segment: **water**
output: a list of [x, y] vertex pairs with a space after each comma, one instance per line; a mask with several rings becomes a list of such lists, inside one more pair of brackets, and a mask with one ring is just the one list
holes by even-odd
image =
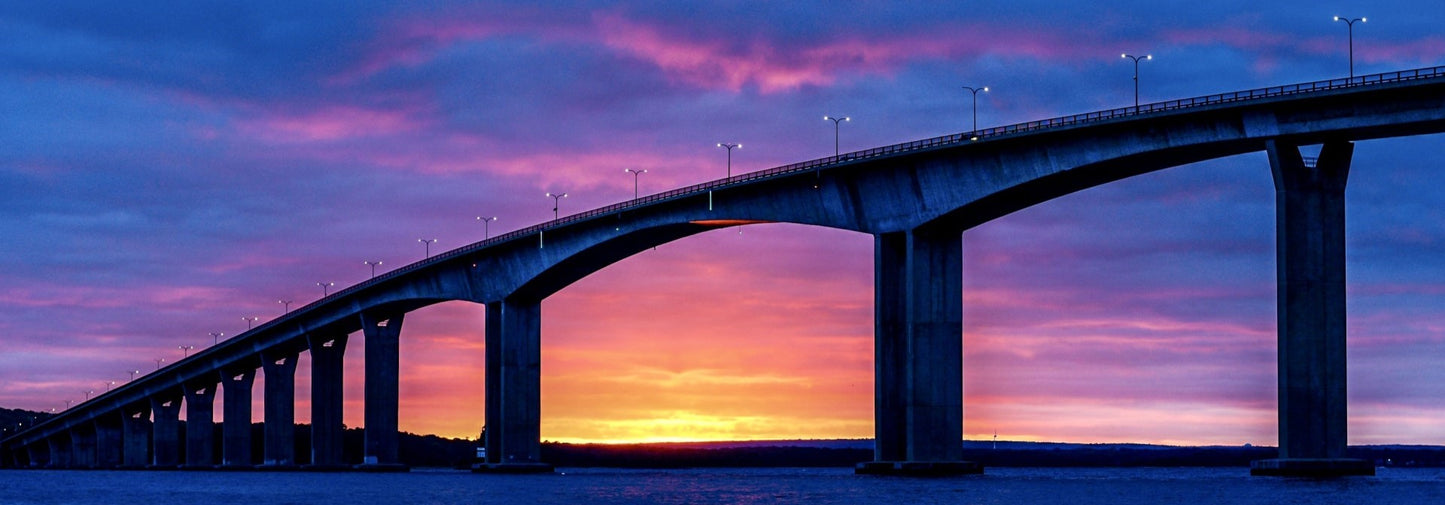
[[856, 476], [848, 469], [787, 468], [771, 469], [624, 470], [618, 469], [562, 469], [551, 475], [477, 475], [466, 472], [420, 470], [405, 474], [6, 470], [0, 472], [0, 505], [63, 504], [198, 504], [315, 505], [319, 504], [374, 505], [399, 504], [860, 504], [1186, 504], [1445, 504], [1445, 469], [1380, 469], [1380, 476], [1321, 480], [1250, 477], [1244, 468], [1151, 468], [1095, 469], [990, 468], [985, 475], [937, 479]]

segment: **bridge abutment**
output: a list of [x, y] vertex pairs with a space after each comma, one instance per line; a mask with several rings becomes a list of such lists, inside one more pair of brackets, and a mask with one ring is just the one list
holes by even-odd
[[256, 370], [252, 368], [224, 370], [220, 373], [223, 393], [223, 442], [221, 468], [232, 469], [244, 469], [252, 467], [251, 447], [252, 415], [252, 391]]
[[404, 317], [400, 314], [377, 314], [363, 313], [361, 316], [365, 350], [364, 459], [359, 469], [371, 471], [406, 471], [407, 467], [400, 463], [398, 450], [399, 446], [398, 424], [399, 412], [399, 339]]
[[269, 469], [282, 469], [296, 467], [295, 450], [295, 369], [299, 353], [294, 352], [262, 353], [262, 368], [265, 375], [264, 386], [264, 451], [262, 467]]
[[554, 467], [541, 461], [540, 448], [540, 343], [541, 329], [540, 300], [507, 299], [486, 304], [485, 341], [485, 414], [487, 425], [485, 445], [486, 461], [473, 466], [474, 472], [516, 473], [551, 472]]
[[312, 334], [307, 336], [311, 361], [311, 463], [307, 468], [318, 469], [341, 469], [343, 461], [342, 445], [343, 441], [343, 357], [348, 337], [345, 333], [332, 336], [324, 336]]
[[1374, 475], [1374, 466], [1367, 461], [1347, 458], [1346, 338], [1345, 189], [1354, 144], [1334, 141], [1324, 145], [1314, 167], [1305, 163], [1296, 146], [1270, 140], [1267, 148], [1276, 187], [1278, 296], [1278, 330], [1279, 458], [1253, 462], [1251, 468], [1252, 475], [1308, 476]]
[[149, 399], [153, 417], [152, 426], [152, 451], [151, 467], [158, 469], [175, 468], [179, 463], [180, 438], [179, 419], [179, 414], [181, 406], [181, 397], [174, 393], [164, 396], [154, 396]]
[[982, 473], [982, 466], [962, 460], [963, 394], [962, 381], [962, 243], [958, 232], [913, 231], [875, 235], [875, 461], [858, 464], [857, 474], [918, 475], [950, 475]]
[[[184, 389], [186, 416], [186, 443], [185, 447], [186, 461], [182, 468], [210, 468], [215, 465], [214, 398], [218, 383], [213, 379], [185, 384]], [[216, 374], [207, 374], [209, 378]]]

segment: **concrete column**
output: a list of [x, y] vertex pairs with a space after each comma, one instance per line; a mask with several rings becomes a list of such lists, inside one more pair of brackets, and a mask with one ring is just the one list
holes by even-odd
[[150, 407], [153, 414], [152, 433], [152, 454], [151, 467], [160, 469], [173, 468], [179, 464], [179, 451], [180, 447], [179, 432], [179, 414], [182, 404], [180, 395], [172, 393], [166, 396], [154, 396], [150, 398]]
[[47, 466], [50, 460], [50, 454], [48, 445], [44, 445], [37, 443], [26, 446], [26, 450], [27, 466], [31, 468], [43, 468]]
[[364, 457], [362, 468], [370, 470], [406, 470], [405, 466], [400, 464], [398, 453], [399, 369], [399, 339], [404, 314], [375, 314], [363, 313], [361, 317], [363, 326], [365, 356]]
[[214, 400], [217, 382], [209, 380], [186, 384], [184, 388], [185, 404], [187, 416], [186, 428], [186, 468], [208, 468], [216, 465], [214, 431]]
[[553, 467], [540, 461], [540, 344], [541, 330], [540, 301], [507, 299], [486, 304], [485, 341], [485, 371], [486, 463], [474, 465], [474, 472], [551, 472]]
[[49, 468], [68, 468], [74, 465], [72, 454], [73, 445], [68, 435], [57, 435], [47, 439], [50, 455]]
[[959, 233], [916, 231], [882, 234], [875, 237], [875, 461], [859, 464], [857, 473], [931, 475], [980, 473], [983, 469], [977, 463], [962, 461], [963, 391], [962, 384], [962, 245]]
[[262, 366], [265, 374], [264, 389], [264, 420], [265, 438], [263, 466], [277, 468], [294, 467], [296, 463], [295, 456], [295, 371], [298, 355], [295, 350], [262, 354]]
[[95, 450], [96, 458], [92, 466], [96, 468], [115, 468], [122, 464], [123, 441], [122, 428], [122, 414], [117, 411], [108, 415], [98, 417], [93, 421], [95, 432]]
[[344, 334], [328, 336], [308, 335], [309, 349], [311, 357], [311, 466], [321, 468], [341, 466], [343, 460], [342, 446], [343, 440], [343, 358], [348, 336]]
[[121, 419], [122, 455], [120, 466], [127, 468], [144, 468], [150, 460], [150, 450], [152, 425], [150, 417], [149, 401], [147, 403], [128, 406], [121, 411]]
[[1278, 329], [1279, 459], [1257, 461], [1251, 466], [1254, 475], [1373, 475], [1373, 466], [1364, 461], [1344, 458], [1347, 440], [1346, 353], [1345, 189], [1353, 148], [1350, 142], [1325, 143], [1314, 167], [1305, 164], [1296, 146], [1270, 141], [1267, 148], [1276, 186], [1278, 299]]
[[221, 381], [223, 392], [223, 449], [221, 466], [231, 468], [250, 468], [253, 464], [251, 456], [252, 390], [256, 369], [248, 369], [221, 371]]

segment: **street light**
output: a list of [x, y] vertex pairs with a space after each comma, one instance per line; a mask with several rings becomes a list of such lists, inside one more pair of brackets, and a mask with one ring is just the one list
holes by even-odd
[[962, 88], [971, 92], [972, 98], [972, 114], [973, 126], [972, 131], [976, 133], [978, 129], [977, 122], [977, 94], [980, 92], [988, 92], [989, 90], [988, 86], [980, 87], [962, 86]]
[[429, 259], [430, 255], [430, 244], [437, 242], [437, 239], [432, 239], [418, 239], [420, 242], [425, 244], [425, 259]]
[[497, 217], [483, 217], [479, 216], [476, 219], [484, 224], [484, 240], [489, 239], [489, 223], [498, 219]]
[[364, 261], [363, 264], [370, 266], [371, 270], [371, 278], [374, 279], [376, 275], [376, 267], [382, 264], [384, 262], [377, 260], [379, 261]]
[[192, 345], [179, 345], [178, 348], [183, 351], [183, 358], [188, 357], [188, 352], [196, 347]]
[[831, 117], [825, 115], [822, 119], [833, 121], [835, 125], [835, 157], [839, 155], [839, 124], [844, 121], [849, 121], [850, 117]]
[[718, 147], [723, 147], [727, 149], [727, 177], [731, 178], [731, 151], [735, 148], [741, 148], [743, 144], [723, 143], [718, 143]]
[[1134, 64], [1134, 74], [1133, 78], [1134, 84], [1134, 100], [1136, 112], [1137, 114], [1139, 106], [1139, 62], [1142, 60], [1152, 60], [1152, 55], [1133, 56], [1126, 53], [1121, 55], [1121, 57], [1133, 60]]
[[648, 171], [645, 169], [632, 169], [628, 168], [623, 171], [630, 173], [634, 176], [634, 200], [638, 199], [638, 177], [641, 173], [645, 173]]
[[316, 284], [321, 287], [322, 287], [323, 291], [323, 298], [329, 295], [329, 287], [334, 286], [334, 283], [330, 282], [317, 282]]
[[1349, 75], [1352, 80], [1354, 75], [1353, 70], [1353, 24], [1356, 22], [1367, 22], [1366, 18], [1343, 18], [1339, 16], [1334, 16], [1333, 21], [1342, 21], [1347, 23], [1349, 42]]
[[129, 370], [131, 371], [127, 371], [130, 375], [130, 380], [133, 381], [135, 377], [135, 375], [140, 373], [140, 371], [138, 370]]
[[289, 313], [289, 306], [292, 302], [292, 300], [278, 300], [277, 302], [283, 305], [283, 315]]
[[255, 316], [243, 316], [242, 319], [246, 322], [248, 327], [248, 331], [252, 329], [254, 323], [258, 321], [259, 318]]
[[93, 394], [93, 390], [88, 390], [84, 392], [85, 396], [85, 401], [89, 401], [88, 400], [91, 394]]
[[213, 346], [217, 344], [220, 337], [226, 335], [222, 332], [210, 332], [209, 335], [213, 337]]
[[107, 381], [106, 384], [106, 391], [109, 392], [112, 386], [113, 386], [117, 383], [114, 381]]
[[554, 220], [558, 219], [559, 215], [560, 199], [568, 196], [566, 193], [556, 194], [550, 192], [545, 195], [554, 199]]
[[72, 406], [74, 402], [70, 399], [66, 399], [68, 400], [65, 400], [66, 404], [66, 409], [68, 410]]
[[158, 370], [161, 368], [161, 364], [165, 361], [164, 358], [157, 358], [154, 360], [156, 363], [156, 370]]

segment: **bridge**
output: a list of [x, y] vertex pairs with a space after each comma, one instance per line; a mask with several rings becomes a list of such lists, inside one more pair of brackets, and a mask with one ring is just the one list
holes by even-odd
[[[768, 222], [808, 224], [868, 233], [875, 237], [875, 457], [856, 471], [886, 474], [957, 474], [982, 472], [980, 465], [963, 460], [962, 232], [990, 220], [1073, 192], [1161, 169], [1250, 152], [1267, 151], [1277, 194], [1279, 458], [1255, 462], [1251, 472], [1260, 475], [1373, 475], [1371, 463], [1346, 458], [1346, 414], [1344, 194], [1354, 141], [1445, 132], [1445, 66], [1226, 93], [1067, 116], [902, 143], [749, 173], [649, 196], [565, 217], [458, 248], [354, 285], [78, 405], [0, 442], [0, 464], [16, 467], [83, 468], [296, 468], [294, 429], [295, 367], [301, 352], [311, 355], [311, 468], [348, 468], [341, 458], [342, 360], [351, 333], [363, 332], [365, 450], [359, 469], [398, 470], [398, 345], [406, 313], [439, 302], [461, 300], [484, 304], [486, 459], [475, 470], [501, 472], [551, 471], [540, 457], [541, 300], [613, 262], [658, 245], [719, 228]], [[264, 452], [257, 466], [251, 452], [252, 384], [258, 369], [264, 374]], [[215, 396], [222, 390], [221, 451], [214, 453]], [[1304, 158], [1300, 146], [1322, 145], [1317, 157]], [[179, 412], [186, 408], [185, 440], [180, 439]]]

